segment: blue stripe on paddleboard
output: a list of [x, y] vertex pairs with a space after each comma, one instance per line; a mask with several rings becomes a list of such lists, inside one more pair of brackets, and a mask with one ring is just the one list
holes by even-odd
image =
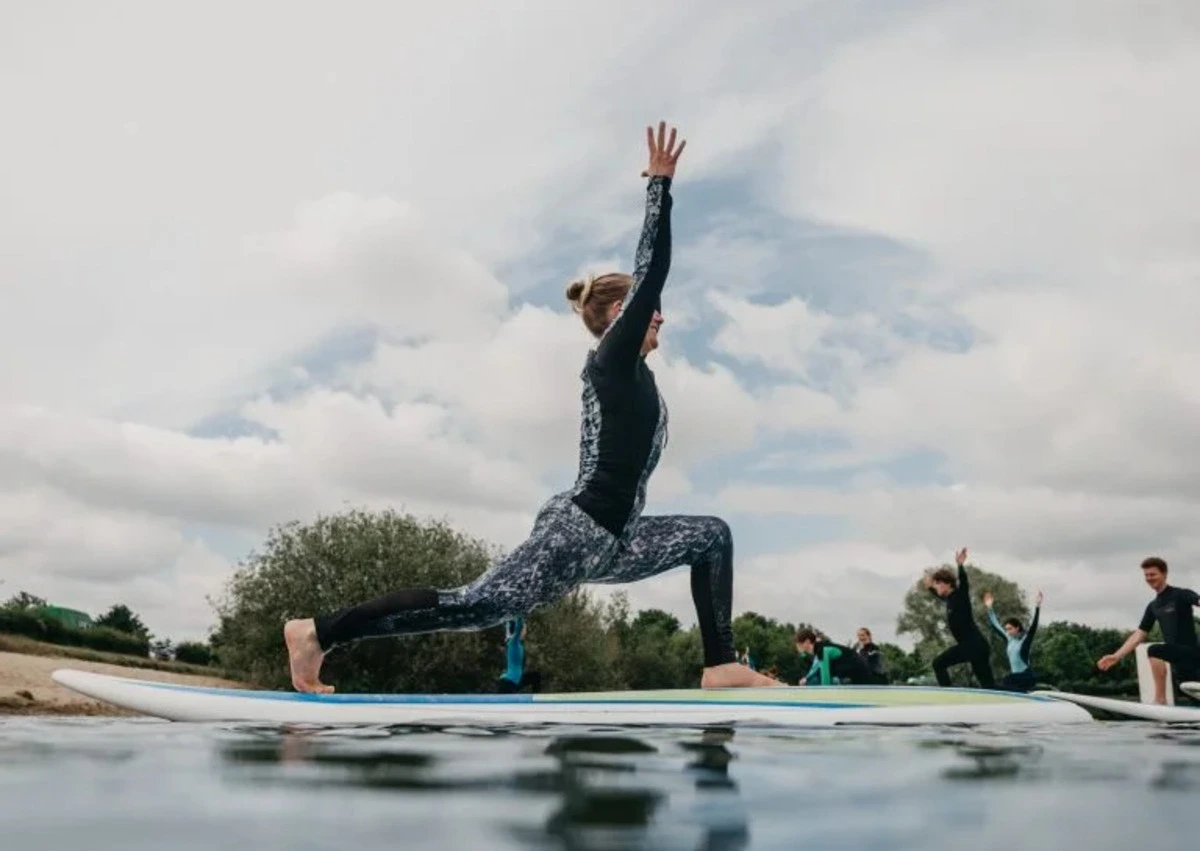
[[784, 708], [840, 709], [880, 707], [879, 704], [857, 703], [826, 703], [806, 701], [726, 701], [677, 699], [570, 699], [556, 700], [540, 697], [535, 701], [533, 694], [449, 694], [445, 695], [429, 694], [396, 695], [382, 694], [315, 694], [281, 691], [258, 691], [185, 685], [150, 681], [125, 681], [126, 684], [187, 693], [200, 693], [246, 700], [263, 700], [353, 704], [386, 704], [403, 705], [426, 704], [514, 704], [546, 706], [588, 705], [659, 705], [689, 707], [754, 706]]

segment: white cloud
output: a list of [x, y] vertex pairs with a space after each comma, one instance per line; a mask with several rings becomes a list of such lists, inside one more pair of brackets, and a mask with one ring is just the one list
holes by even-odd
[[[839, 636], [866, 619], [883, 635], [907, 576], [963, 537], [1025, 584], [1054, 574], [1053, 600], [1080, 619], [1121, 617], [1142, 589], [1122, 577], [1133, 553], [1162, 548], [1174, 565], [1200, 553], [1190, 528], [1200, 474], [1191, 444], [1200, 420], [1197, 212], [1200, 111], [1186, 83], [1200, 79], [1200, 28], [1190, 3], [1162, 4], [1154, 16], [1117, 2], [914, 4], [868, 18], [840, 3], [761, 3], [753, 9], [681, 2], [508, 8], [464, 1], [403, 12], [386, 4], [308, 12], [283, 5], [197, 13], [145, 3], [136, 19], [154, 39], [91, 7], [0, 17], [12, 49], [0, 86], [11, 123], [0, 164], [6, 203], [0, 211], [0, 357], [13, 368], [0, 372], [0, 566], [9, 580], [83, 606], [106, 606], [117, 582], [158, 631], [197, 630], [208, 615], [201, 599], [230, 569], [210, 535], [251, 540], [272, 523], [354, 503], [434, 514], [506, 546], [520, 541], [540, 500], [574, 476], [581, 364], [589, 338], [560, 300], [563, 281], [583, 265], [630, 266], [640, 213], [641, 127], [661, 115], [678, 122], [690, 140], [678, 188], [674, 297], [655, 370], [672, 414], [671, 445], [651, 488], [652, 508], [836, 514], [853, 524], [849, 540], [811, 545], [800, 534], [739, 542], [737, 605], [791, 620], [808, 617]], [[785, 229], [791, 216], [876, 235], [924, 256], [927, 277], [877, 267], [858, 314], [817, 309], [806, 266], [781, 267], [781, 233], [745, 225], [742, 200]], [[942, 464], [901, 485], [878, 467], [912, 452], [939, 453]], [[632, 590], [688, 614], [687, 581], [669, 575]], [[234, 414], [268, 436], [197, 437], [195, 424]], [[717, 319], [709, 350], [674, 350], [670, 331]], [[706, 462], [733, 455], [746, 464], [716, 499]], [[932, 348], [942, 322], [965, 335], [964, 352]], [[766, 290], [791, 296], [774, 306], [752, 300]], [[343, 339], [357, 340], [355, 357], [333, 353]], [[828, 450], [788, 446], [816, 436]], [[731, 184], [746, 194], [723, 208]]]

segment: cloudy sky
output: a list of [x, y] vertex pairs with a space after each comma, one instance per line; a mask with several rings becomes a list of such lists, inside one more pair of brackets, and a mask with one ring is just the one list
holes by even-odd
[[[981, 564], [1047, 594], [1046, 616], [1132, 628], [1148, 597], [1136, 563], [1152, 551], [1169, 559], [1176, 583], [1200, 587], [1200, 294], [1200, 7], [1188, 1], [1040, 0], [869, 3], [845, 0], [530, 2], [215, 2], [194, 6], [148, 2], [6, 4], [0, 12], [0, 360], [0, 597], [24, 589], [91, 612], [124, 600], [161, 636], [201, 638], [213, 620], [207, 600], [274, 523], [358, 505], [433, 515], [505, 547], [521, 541], [540, 502], [575, 476], [580, 365], [590, 341], [562, 298], [566, 280], [581, 269], [629, 269], [642, 211], [645, 124], [666, 118], [689, 140], [676, 182], [675, 251], [655, 369], [672, 412], [672, 441], [651, 489], [648, 511], [718, 513], [731, 521], [737, 546], [735, 609], [815, 622], [841, 638], [862, 622], [889, 639], [906, 585], [966, 544]], [[693, 621], [685, 569], [628, 589], [634, 606], [661, 606]]]

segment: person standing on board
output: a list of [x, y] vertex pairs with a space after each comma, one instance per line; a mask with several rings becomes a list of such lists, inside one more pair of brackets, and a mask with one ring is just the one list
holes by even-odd
[[1018, 618], [1010, 617], [1001, 622], [996, 615], [993, 606], [994, 598], [990, 591], [983, 594], [983, 601], [986, 607], [989, 623], [1005, 642], [1010, 666], [1010, 673], [1002, 678], [999, 684], [1000, 689], [1009, 691], [1024, 692], [1032, 691], [1036, 684], [1036, 676], [1030, 667], [1030, 656], [1032, 643], [1037, 630], [1043, 595], [1040, 589], [1037, 594], [1035, 608], [1028, 630], [1024, 629], [1023, 625]]
[[660, 122], [657, 135], [646, 127], [649, 154], [644, 219], [632, 274], [614, 273], [572, 281], [566, 298], [596, 341], [581, 370], [582, 404], [577, 476], [574, 487], [555, 494], [539, 507], [529, 537], [470, 584], [452, 589], [406, 588], [354, 606], [288, 621], [283, 627], [293, 685], [302, 692], [333, 692], [319, 677], [322, 661], [330, 649], [365, 639], [433, 632], [485, 629], [549, 604], [585, 583], [623, 584], [647, 579], [683, 565], [690, 565], [690, 586], [703, 646], [702, 688], [783, 685], [737, 663], [732, 634], [733, 539], [729, 524], [715, 516], [642, 516], [648, 484], [667, 442], [668, 412], [645, 358], [658, 346], [662, 293], [671, 263], [671, 183], [686, 142], [676, 143], [676, 130]]
[[527, 687], [534, 693], [540, 689], [541, 678], [538, 671], [525, 670], [525, 650], [523, 642], [528, 628], [523, 618], [516, 618], [505, 623], [506, 637], [506, 670], [498, 680], [498, 692], [503, 693], [515, 693]]
[[924, 576], [925, 587], [946, 603], [948, 628], [956, 643], [933, 660], [933, 667], [939, 686], [945, 687], [950, 685], [948, 668], [958, 664], [969, 663], [980, 686], [987, 690], [995, 687], [989, 656], [990, 651], [985, 638], [974, 621], [970, 593], [968, 576], [964, 567], [967, 551], [964, 547], [956, 553], [957, 572], [944, 567]]
[[[1166, 704], [1166, 687], [1167, 663], [1172, 666], [1174, 684], [1200, 680], [1200, 644], [1198, 640], [1193, 608], [1200, 606], [1200, 598], [1194, 590], [1172, 586], [1167, 583], [1168, 565], [1162, 558], [1151, 556], [1141, 562], [1145, 583], [1157, 594], [1146, 607], [1141, 622], [1118, 650], [1099, 659], [1097, 665], [1103, 671], [1109, 670], [1147, 638], [1156, 620], [1162, 630], [1163, 642], [1152, 644], [1147, 650], [1155, 687], [1155, 703]], [[1179, 697], [1188, 697], [1180, 692]]]

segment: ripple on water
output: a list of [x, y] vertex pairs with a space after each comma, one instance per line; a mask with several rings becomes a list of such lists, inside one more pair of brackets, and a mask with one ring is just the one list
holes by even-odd
[[83, 847], [183, 851], [230, 843], [242, 848], [598, 849], [927, 848], [968, 844], [974, 849], [1071, 845], [1189, 847], [1195, 844], [1191, 805], [1200, 782], [1200, 728], [1127, 723], [1048, 728], [849, 728], [817, 731], [756, 728], [694, 730], [565, 726], [288, 728], [265, 725], [177, 725], [142, 719], [21, 719], [0, 720], [0, 822], [13, 848]]

